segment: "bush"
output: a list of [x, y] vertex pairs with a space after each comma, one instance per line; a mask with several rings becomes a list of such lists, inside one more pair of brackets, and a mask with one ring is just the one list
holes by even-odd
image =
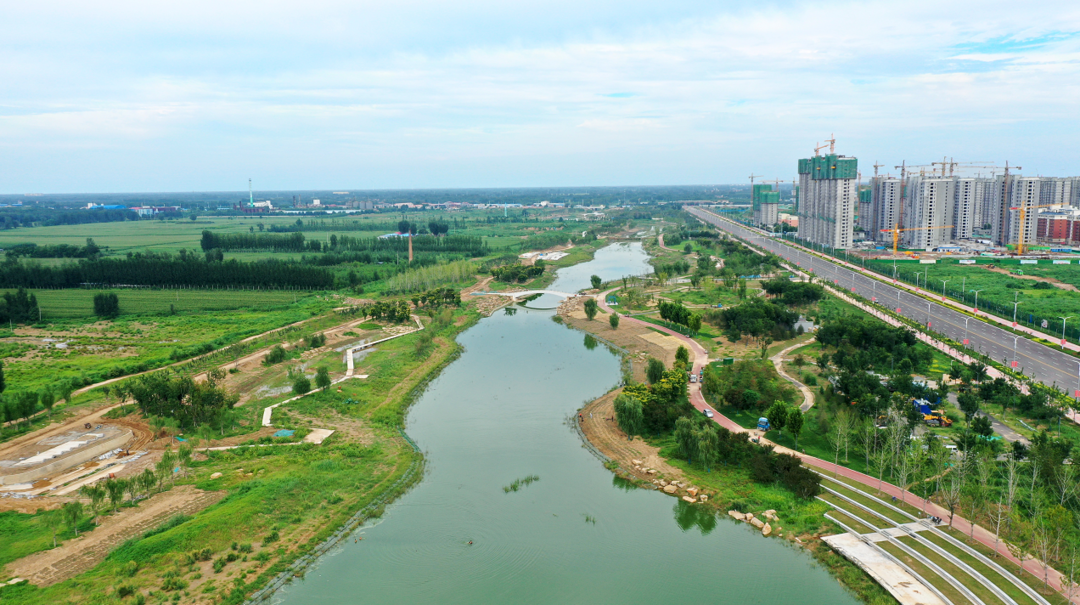
[[287, 358], [287, 353], [281, 345], [278, 345], [271, 349], [264, 359], [264, 365], [272, 365], [283, 361]]
[[224, 568], [226, 564], [226, 560], [223, 558], [219, 558], [214, 561], [213, 565], [213, 569], [215, 573], [220, 573]]
[[301, 395], [308, 393], [311, 389], [311, 385], [310, 381], [306, 376], [300, 375], [294, 380], [292, 389], [294, 394]]
[[137, 572], [139, 568], [139, 564], [135, 561], [130, 561], [124, 564], [121, 568], [121, 575], [129, 578], [134, 576]]
[[809, 373], [805, 373], [803, 377], [803, 382], [808, 386], [817, 386], [818, 382], [817, 381], [817, 377], [813, 374]]
[[116, 587], [116, 594], [121, 598], [125, 598], [134, 594], [135, 592], [135, 587], [130, 584], [122, 584]]
[[275, 542], [280, 538], [278, 530], [275, 530], [265, 536], [262, 542], [262, 546], [266, 546]]

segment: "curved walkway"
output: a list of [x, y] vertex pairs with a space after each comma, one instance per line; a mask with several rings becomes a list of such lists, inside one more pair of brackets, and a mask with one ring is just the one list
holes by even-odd
[[[845, 467], [774, 444], [761, 435], [760, 444], [772, 446], [777, 453], [783, 453], [797, 456], [807, 465], [824, 472], [843, 477], [876, 489], [888, 496], [894, 496], [905, 501], [920, 502], [927, 514], [945, 518], [950, 514], [947, 510], [910, 492], [888, 483], [884, 483], [873, 477]], [[994, 533], [958, 515], [953, 515], [952, 526], [962, 533], [973, 535], [975, 540], [994, 551], [1011, 563], [1026, 570], [1038, 578], [1043, 578], [1044, 570], [1042, 562], [1034, 558], [1028, 558], [1021, 562], [1009, 552], [1007, 548], [1002, 548], [1003, 540], [998, 540]], [[692, 339], [675, 331], [626, 316], [625, 321], [635, 322], [666, 333], [684, 342], [694, 355], [693, 371], [697, 371], [708, 362], [707, 353], [701, 345]], [[700, 383], [689, 383], [688, 394], [691, 405], [700, 412], [707, 408], [712, 409], [704, 399]], [[744, 428], [714, 409], [713, 421], [732, 432], [758, 434], [754, 430]], [[1046, 573], [1049, 577], [1049, 584], [1057, 593], [1062, 593], [1063, 575], [1051, 567]], [[604, 302], [608, 295], [619, 287], [595, 295], [601, 309], [609, 313], [613, 310]]]
[[808, 345], [810, 342], [802, 342], [788, 347], [778, 353], [770, 358], [779, 375], [795, 385], [803, 395], [804, 402], [800, 407], [800, 411], [805, 413], [814, 405], [814, 397], [812, 392], [807, 385], [792, 377], [785, 372], [782, 367], [783, 357], [792, 350]]

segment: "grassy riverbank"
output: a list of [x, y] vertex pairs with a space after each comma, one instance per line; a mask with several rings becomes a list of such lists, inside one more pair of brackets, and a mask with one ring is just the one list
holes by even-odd
[[[121, 515], [149, 509], [193, 488], [211, 493], [224, 492], [224, 497], [207, 508], [189, 514], [181, 512], [116, 547], [109, 547], [103, 562], [76, 577], [43, 588], [26, 584], [0, 588], [0, 597], [7, 603], [238, 603], [316, 547], [359, 510], [372, 503], [395, 498], [423, 475], [415, 469], [423, 458], [401, 435], [405, 412], [430, 379], [458, 355], [460, 347], [453, 339], [480, 318], [476, 311], [459, 310], [451, 322], [381, 344], [361, 362], [371, 378], [345, 381], [330, 390], [288, 404], [275, 419], [276, 428], [305, 429], [328, 426], [337, 432], [321, 445], [290, 445], [241, 448], [199, 455], [186, 476], [177, 476], [171, 489], [121, 509]], [[47, 514], [19, 515], [16, 522], [29, 534], [39, 537]], [[95, 529], [77, 540], [91, 544]], [[70, 541], [60, 547], [77, 547], [80, 542]], [[36, 548], [52, 546], [39, 540]]]

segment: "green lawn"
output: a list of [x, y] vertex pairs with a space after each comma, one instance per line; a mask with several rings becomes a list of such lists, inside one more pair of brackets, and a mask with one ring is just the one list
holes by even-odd
[[[93, 317], [93, 297], [100, 292], [113, 292], [119, 297], [121, 315], [160, 315], [172, 313], [184, 313], [219, 310], [245, 309], [257, 312], [286, 307], [305, 300], [312, 295], [308, 292], [292, 292], [276, 290], [193, 290], [119, 289], [111, 290], [66, 289], [62, 290], [30, 290], [37, 298], [44, 320], [63, 318]], [[0, 292], [13, 292], [13, 289]]]

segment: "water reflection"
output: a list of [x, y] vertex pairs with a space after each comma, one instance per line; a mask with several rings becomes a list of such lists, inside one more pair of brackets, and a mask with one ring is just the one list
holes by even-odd
[[713, 531], [717, 524], [717, 518], [714, 512], [709, 508], [689, 503], [683, 500], [677, 500], [673, 510], [676, 522], [681, 529], [686, 532], [697, 526], [702, 536], [707, 535]]
[[592, 351], [598, 346], [598, 342], [595, 337], [590, 334], [586, 334], [584, 338], [584, 345], [588, 350]]
[[630, 492], [640, 488], [636, 485], [633, 481], [614, 473], [612, 480], [613, 486], [625, 492]]

